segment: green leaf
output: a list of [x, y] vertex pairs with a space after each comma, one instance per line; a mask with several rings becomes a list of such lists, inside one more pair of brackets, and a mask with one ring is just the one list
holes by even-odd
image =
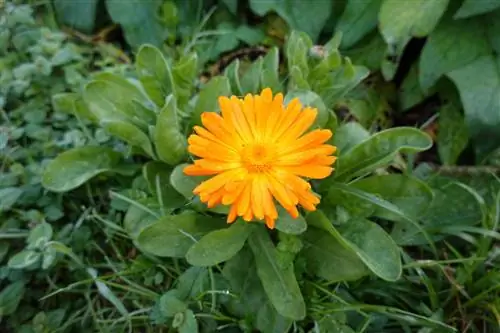
[[228, 228], [212, 231], [204, 236], [190, 248], [186, 255], [186, 258], [189, 263], [194, 266], [212, 266], [231, 259], [235, 254], [239, 252], [244, 245], [247, 239], [253, 230], [254, 225], [241, 221], [237, 221]]
[[181, 132], [177, 114], [178, 113], [175, 98], [173, 95], [169, 95], [165, 100], [165, 104], [160, 113], [157, 120], [154, 139], [157, 152], [161, 160], [170, 165], [176, 165], [184, 159], [186, 158], [187, 152], [187, 141], [185, 137]]
[[461, 6], [454, 15], [454, 19], [460, 19], [472, 16], [483, 14], [494, 10], [500, 6], [500, 2], [492, 0], [464, 0]]
[[210, 287], [210, 277], [209, 270], [204, 267], [191, 267], [186, 270], [179, 276], [177, 280], [176, 289], [178, 292], [179, 298], [186, 300], [189, 299], [199, 299], [200, 295], [206, 292]]
[[184, 197], [177, 192], [170, 183], [170, 177], [172, 173], [172, 169], [167, 165], [160, 162], [153, 161], [146, 163], [143, 167], [143, 174], [148, 183], [148, 187], [153, 194], [158, 197], [163, 207], [171, 209], [178, 208], [185, 204], [186, 201]]
[[370, 0], [366, 1], [348, 0], [344, 10], [336, 26], [336, 31], [342, 32], [341, 46], [344, 48], [348, 48], [352, 46], [377, 26], [378, 20], [378, 15], [382, 0]]
[[186, 303], [180, 300], [177, 296], [179, 290], [171, 289], [161, 296], [159, 301], [160, 309], [166, 317], [173, 317], [177, 313], [181, 313], [188, 309], [188, 307]]
[[174, 89], [174, 78], [170, 67], [163, 55], [157, 48], [151, 45], [142, 45], [137, 54], [135, 64], [136, 69], [139, 79], [148, 95], [151, 99], [158, 107], [162, 107], [164, 105], [166, 96], [177, 93]]
[[467, 145], [469, 136], [464, 117], [458, 108], [453, 103], [449, 103], [442, 106], [439, 111], [439, 117], [437, 139], [437, 147], [440, 159], [444, 165], [454, 165], [460, 155]]
[[57, 254], [57, 252], [54, 248], [50, 247], [47, 247], [43, 252], [42, 266], [40, 267], [45, 270], [49, 268], [53, 263], [56, 258]]
[[[419, 81], [421, 86], [424, 91], [428, 91], [438, 80], [442, 76], [456, 69], [460, 69], [481, 57], [490, 54], [491, 50], [486, 39], [484, 28], [481, 21], [473, 19], [456, 21], [449, 19], [445, 19], [430, 35], [424, 46], [420, 59], [419, 68]], [[453, 35], [455, 38], [448, 38]]]
[[407, 246], [427, 244], [429, 240], [422, 234], [422, 229], [426, 232], [433, 241], [438, 241], [446, 236], [444, 229], [451, 226], [455, 227], [470, 226], [477, 224], [481, 219], [481, 215], [480, 206], [471, 193], [460, 186], [453, 184], [453, 180], [442, 176], [436, 176], [429, 180], [429, 184], [435, 194], [435, 198], [424, 216], [419, 219], [421, 229], [412, 224], [396, 224], [391, 234], [393, 238], [398, 244]]
[[[348, 185], [351, 188], [374, 194], [398, 207], [404, 214], [415, 218], [423, 215], [429, 207], [434, 197], [431, 189], [423, 182], [413, 177], [400, 174], [390, 174], [386, 175], [378, 175], [364, 178], [360, 180], [353, 182]], [[363, 207], [364, 210], [372, 213], [370, 215], [392, 220], [400, 221], [402, 217], [398, 214], [394, 214], [383, 208], [367, 202], [363, 199], [357, 196], [348, 194], [347, 192], [334, 190], [329, 191], [328, 199], [333, 202], [345, 203], [347, 207]], [[336, 198], [337, 193], [342, 193], [341, 198]]]
[[78, 187], [90, 179], [102, 173], [112, 171], [115, 166], [121, 161], [121, 154], [107, 147], [88, 146], [75, 148], [62, 153], [49, 163], [44, 171], [42, 178], [42, 184], [45, 188], [55, 192], [66, 192]]
[[277, 47], [272, 47], [263, 59], [262, 70], [260, 79], [262, 88], [270, 88], [274, 93], [282, 91], [283, 89], [279, 76], [279, 51]]
[[0, 314], [2, 317], [11, 315], [11, 314], [15, 313], [21, 300], [23, 299], [25, 292], [25, 285], [23, 281], [18, 281], [11, 283], [1, 290], [0, 295]]
[[29, 246], [28, 249], [33, 249], [42, 248], [47, 242], [51, 240], [53, 235], [53, 231], [52, 226], [48, 223], [42, 222], [30, 231], [29, 235], [26, 242]]
[[6, 211], [10, 209], [14, 206], [23, 193], [23, 191], [21, 188], [13, 187], [9, 187], [5, 188], [1, 188], [0, 191], [0, 212], [2, 212]]
[[305, 304], [298, 284], [294, 272], [293, 264], [283, 267], [278, 264], [277, 251], [272, 242], [266, 230], [262, 227], [255, 230], [249, 237], [249, 243], [254, 255], [257, 269], [257, 273], [268, 296], [271, 302], [278, 312], [285, 317], [296, 320], [300, 320], [304, 318], [306, 313]]
[[286, 1], [274, 0], [261, 1], [259, 0], [250, 0], [250, 9], [260, 16], [263, 16], [274, 11], [286, 21], [292, 29], [303, 31], [309, 35], [314, 41], [318, 38], [321, 31], [329, 18], [332, 11], [332, 3], [329, 1], [322, 1], [306, 2], [299, 0], [284, 0]]
[[287, 40], [285, 46], [285, 54], [287, 58], [288, 68], [291, 73], [295, 66], [297, 71], [305, 78], [309, 75], [308, 54], [309, 50], [312, 46], [312, 42], [310, 38], [304, 32], [292, 31]]
[[184, 312], [183, 317], [183, 321], [181, 325], [178, 328], [179, 333], [198, 333], [198, 326], [196, 318], [192, 310], [188, 309]]
[[263, 58], [260, 57], [250, 65], [245, 72], [241, 78], [240, 82], [242, 90], [242, 94], [245, 95], [249, 93], [256, 94], [260, 93], [260, 85], [263, 62]]
[[449, 0], [414, 0], [410, 1], [392, 0], [384, 0], [380, 9], [379, 16], [379, 28], [382, 35], [389, 45], [399, 45], [406, 42], [412, 37], [424, 37], [433, 31], [447, 7]]
[[109, 134], [114, 136], [126, 142], [131, 145], [142, 149], [145, 153], [154, 158], [155, 154], [154, 154], [151, 142], [148, 136], [136, 126], [130, 123], [122, 121], [108, 120], [103, 120], [100, 124]]
[[193, 125], [201, 125], [201, 114], [204, 112], [213, 112], [218, 110], [218, 96], [229, 96], [231, 93], [231, 88], [228, 77], [223, 76], [216, 76], [211, 79], [202, 89], [199, 94], [197, 102], [193, 112], [191, 121]]
[[197, 78], [198, 70], [198, 57], [195, 52], [182, 56], [177, 63], [173, 66], [172, 71], [173, 80], [174, 84], [175, 96], [177, 100], [179, 106], [183, 107], [182, 106], [187, 103], [191, 96], [194, 89]]
[[303, 233], [307, 228], [307, 224], [305, 220], [301, 214], [297, 218], [293, 218], [285, 209], [280, 206], [277, 207], [278, 213], [278, 218], [275, 225], [276, 229], [282, 232], [293, 235], [298, 235]]
[[188, 251], [190, 247], [206, 234], [214, 230], [219, 229], [225, 225], [221, 220], [203, 216], [191, 211], [185, 211], [178, 215], [165, 216], [158, 220], [157, 222], [142, 229], [138, 237], [137, 241], [141, 248], [154, 255], [162, 257], [184, 257]]
[[423, 151], [429, 149], [432, 145], [432, 139], [424, 132], [412, 127], [399, 127], [389, 129], [379, 132], [368, 139], [360, 143], [343, 155], [343, 157], [337, 161], [337, 170], [333, 176], [340, 181], [343, 181], [368, 174], [376, 169], [384, 166], [390, 163], [398, 152], [402, 152], [406, 153]]
[[359, 218], [351, 219], [341, 226], [335, 229], [321, 212], [314, 212], [308, 219], [312, 224], [326, 230], [342, 244], [355, 253], [372, 272], [379, 277], [388, 281], [395, 281], [399, 279], [402, 271], [402, 267], [399, 248], [391, 237], [378, 225], [365, 219]]
[[73, 115], [74, 114], [75, 102], [79, 97], [80, 96], [76, 93], [59, 93], [52, 96], [52, 105], [55, 111], [61, 113], [69, 114]]
[[136, 201], [135, 204], [130, 206], [127, 211], [124, 218], [123, 224], [126, 231], [135, 242], [141, 230], [147, 226], [151, 225], [157, 221], [160, 214], [160, 208], [158, 203], [152, 198], [148, 198]]
[[122, 121], [132, 123], [147, 131], [149, 125], [154, 123], [155, 116], [154, 112], [146, 108], [148, 100], [137, 87], [120, 76], [110, 73], [102, 73], [97, 76], [98, 79], [92, 81], [85, 86], [83, 96], [85, 101], [94, 117], [101, 121]]
[[425, 99], [426, 95], [422, 90], [419, 83], [419, 72], [418, 65], [416, 64], [411, 67], [409, 72], [403, 81], [400, 88], [398, 92], [399, 102], [400, 106], [402, 110], [407, 110], [420, 103]]
[[98, 0], [78, 1], [74, 2], [62, 0], [54, 0], [53, 4], [59, 23], [88, 34], [92, 34], [96, 18], [96, 13], [98, 2]]
[[450, 72], [448, 75], [456, 85], [459, 90], [465, 113], [465, 118], [470, 135], [476, 143], [476, 150], [479, 160], [483, 159], [489, 153], [499, 146], [500, 134], [498, 130], [500, 123], [500, 88], [500, 57], [494, 56], [484, 56], [463, 67]]
[[305, 258], [307, 262], [308, 271], [326, 280], [330, 283], [344, 281], [349, 281], [356, 280], [368, 274], [367, 266], [358, 258], [354, 251], [347, 248], [339, 242], [336, 238], [322, 230], [317, 228], [311, 227], [304, 235], [304, 248], [301, 253]]
[[7, 265], [9, 268], [18, 269], [22, 269], [32, 265], [38, 262], [41, 258], [41, 254], [42, 253], [31, 250], [21, 250], [23, 251], [17, 253], [10, 258]]
[[190, 200], [194, 197], [193, 190], [203, 181], [207, 179], [207, 177], [201, 176], [188, 176], [184, 174], [183, 170], [189, 164], [180, 164], [174, 168], [170, 177], [170, 182], [173, 187], [178, 193], [182, 194], [185, 198]]
[[360, 42], [348, 50], [343, 51], [343, 54], [351, 59], [353, 63], [367, 68], [372, 71], [379, 71], [382, 63], [387, 55], [387, 46], [378, 31], [374, 31], [361, 40]]
[[333, 140], [333, 144], [337, 147], [337, 154], [342, 157], [345, 154], [351, 149], [362, 142], [370, 138], [370, 133], [361, 125], [357, 122], [348, 122], [343, 124], [338, 127], [334, 134]]
[[124, 31], [126, 40], [134, 49], [141, 45], [149, 43], [155, 46], [160, 47], [164, 39], [164, 32], [157, 14], [160, 1], [148, 1], [132, 0], [124, 2], [120, 0], [107, 0], [106, 3], [107, 10], [112, 20], [121, 26]]
[[312, 124], [313, 128], [323, 128], [328, 121], [329, 117], [329, 111], [320, 96], [313, 92], [309, 90], [289, 90], [284, 99], [284, 103], [287, 104], [294, 98], [298, 98], [304, 107], [310, 107], [318, 109], [318, 115], [313, 125]]
[[224, 76], [228, 78], [231, 88], [232, 93], [235, 95], [240, 96], [244, 94], [242, 92], [243, 90], [241, 86], [239, 75], [240, 77], [240, 63], [239, 59], [236, 59], [230, 63], [229, 66], [226, 67], [224, 71]]

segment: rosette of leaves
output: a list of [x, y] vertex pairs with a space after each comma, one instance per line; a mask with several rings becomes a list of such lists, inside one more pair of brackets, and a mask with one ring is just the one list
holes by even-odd
[[[183, 258], [194, 267], [223, 269], [211, 278], [213, 283], [222, 283], [229, 293], [240, 295], [236, 300], [222, 295], [207, 296], [214, 304], [222, 301], [232, 314], [245, 319], [245, 323], [266, 332], [286, 331], [294, 321], [306, 318], [303, 284], [309, 275], [333, 282], [357, 280], [370, 275], [389, 281], [399, 280], [402, 268], [399, 247], [386, 229], [375, 221], [381, 220], [415, 226], [415, 217], [425, 211], [434, 195], [425, 183], [409, 175], [381, 175], [380, 171], [392, 164], [401, 153], [414, 153], [428, 149], [433, 144], [428, 135], [415, 128], [394, 128], [372, 135], [356, 123], [337, 126], [336, 116], [330, 109], [336, 101], [356, 86], [369, 73], [365, 68], [354, 66], [338, 53], [339, 35], [322, 47], [313, 47], [309, 38], [298, 32], [292, 32], [285, 47], [289, 77], [280, 76], [278, 50], [273, 49], [245, 70], [240, 71], [237, 60], [227, 68], [224, 76], [213, 77], [198, 90], [195, 84], [199, 70], [195, 54], [188, 54], [177, 60], [166, 59], [158, 49], [149, 45], [142, 46], [135, 57], [136, 77], [131, 78], [105, 72], [96, 74], [80, 94], [55, 95], [54, 100], [72, 106], [75, 115], [91, 120], [114, 136], [128, 143], [130, 156], [139, 156], [146, 160], [138, 177], [147, 183], [149, 194], [140, 199], [121, 196], [129, 205], [124, 220], [124, 227], [140, 250], [158, 257]], [[186, 139], [192, 126], [200, 123], [200, 114], [205, 111], [217, 111], [217, 97], [258, 91], [268, 85], [277, 91], [285, 89], [287, 100], [298, 96], [304, 104], [318, 108], [319, 114], [317, 126], [337, 129], [334, 142], [339, 149], [338, 169], [330, 178], [314, 185], [324, 202], [318, 211], [293, 219], [282, 213], [277, 221], [276, 231], [269, 232], [260, 225], [240, 221], [228, 226], [225, 222], [226, 207], [207, 209], [191, 192], [204, 178], [188, 177], [181, 172], [187, 160]], [[61, 154], [49, 164], [44, 173], [44, 185], [49, 190], [63, 192], [76, 188], [100, 173], [109, 172], [120, 162], [120, 153], [98, 146], [73, 149]], [[175, 322], [175, 326], [192, 325], [193, 299], [184, 293], [171, 292], [160, 299], [154, 317], [161, 322]], [[174, 304], [177, 311], [164, 313], [165, 304]]]

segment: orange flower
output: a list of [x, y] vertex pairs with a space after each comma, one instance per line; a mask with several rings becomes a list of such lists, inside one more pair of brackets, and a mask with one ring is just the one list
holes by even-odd
[[332, 137], [331, 130], [317, 129], [305, 134], [317, 117], [317, 109], [302, 106], [296, 97], [287, 106], [283, 106], [283, 96], [280, 92], [273, 98], [271, 89], [265, 88], [260, 95], [246, 95], [244, 99], [223, 97], [219, 97], [221, 115], [214, 112], [205, 112], [200, 116], [204, 127], [194, 126], [194, 133], [188, 139], [190, 153], [201, 158], [185, 168], [184, 173], [192, 176], [215, 175], [195, 188], [194, 192], [210, 208], [220, 204], [231, 206], [227, 221], [231, 224], [239, 215], [246, 221], [265, 220], [267, 226], [272, 229], [278, 216], [273, 197], [295, 218], [299, 216], [297, 204], [312, 212], [320, 200], [312, 191], [309, 183], [301, 177], [321, 179], [330, 175], [333, 170], [331, 166], [337, 159], [332, 154], [336, 151], [336, 147], [324, 143]]

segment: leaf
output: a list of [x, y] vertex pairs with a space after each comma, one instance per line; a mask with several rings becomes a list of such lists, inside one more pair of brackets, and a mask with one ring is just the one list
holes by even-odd
[[236, 59], [230, 63], [229, 66], [226, 67], [224, 71], [224, 76], [227, 77], [230, 84], [231, 90], [233, 94], [239, 96], [243, 95], [242, 90], [243, 92], [243, 90], [241, 86], [239, 75], [240, 77], [240, 63], [239, 59]]
[[186, 157], [187, 153], [187, 141], [185, 137], [181, 132], [177, 112], [177, 106], [173, 95], [169, 95], [165, 100], [165, 104], [158, 116], [155, 131], [154, 139], [157, 152], [161, 160], [170, 165], [176, 165]]
[[190, 248], [186, 255], [186, 259], [192, 266], [213, 266], [230, 259], [241, 250], [252, 231], [254, 226], [242, 221], [237, 221], [228, 228], [212, 231], [204, 236]]
[[170, 67], [163, 55], [154, 45], [142, 45], [139, 49], [136, 57], [135, 66], [139, 79], [148, 95], [155, 104], [159, 107], [163, 107], [166, 96], [176, 93], [174, 86], [174, 78]]
[[263, 61], [263, 57], [260, 57], [250, 65], [245, 72], [241, 78], [240, 82], [242, 90], [242, 94], [245, 95], [249, 93], [256, 94], [260, 93], [260, 85]]
[[100, 121], [119, 121], [130, 122], [144, 130], [147, 130], [149, 125], [153, 124], [155, 117], [154, 112], [143, 106], [148, 103], [146, 97], [132, 84], [122, 77], [109, 73], [103, 73], [98, 76], [99, 78], [88, 83], [84, 88], [83, 96], [85, 101], [94, 117]]
[[419, 70], [416, 64], [411, 67], [409, 72], [403, 81], [400, 88], [398, 93], [400, 108], [403, 110], [407, 110], [420, 103], [425, 99], [426, 95], [422, 90], [419, 83]]
[[151, 157], [155, 158], [154, 157], [155, 155], [153, 151], [152, 145], [147, 135], [134, 125], [127, 122], [121, 121], [103, 120], [100, 124], [109, 134], [114, 136], [124, 141], [133, 146], [140, 148]]
[[[463, 226], [471, 226], [477, 224], [481, 219], [481, 214], [479, 205], [470, 192], [461, 187], [451, 183], [455, 180], [440, 176], [436, 176], [429, 180], [429, 184], [435, 194], [435, 198], [424, 216], [419, 219], [420, 225], [423, 230], [428, 233], [430, 238], [434, 241], [438, 241], [447, 235], [441, 231], [447, 227], [452, 226], [458, 227]], [[401, 245], [415, 245], [428, 244], [428, 239], [422, 235], [422, 230], [411, 224], [396, 224], [391, 234], [397, 243]]]
[[390, 45], [398, 45], [412, 37], [424, 37], [433, 31], [447, 7], [449, 0], [414, 0], [410, 1], [392, 0], [384, 0], [380, 9], [379, 16], [379, 29], [386, 42]]
[[47, 242], [51, 240], [53, 235], [53, 231], [52, 226], [48, 223], [42, 222], [30, 231], [29, 235], [26, 242], [29, 246], [28, 249], [33, 249], [42, 248]]
[[344, 281], [351, 281], [356, 280], [368, 274], [368, 269], [352, 250], [348, 249], [340, 243], [332, 236], [324, 231], [317, 228], [311, 227], [304, 235], [304, 248], [301, 253], [305, 258], [307, 262], [308, 271], [326, 280], [330, 283]]
[[277, 251], [272, 242], [267, 232], [264, 228], [257, 228], [249, 237], [249, 243], [255, 258], [257, 273], [270, 300], [273, 305], [280, 314], [288, 318], [296, 320], [302, 320], [305, 316], [305, 304], [298, 284], [294, 274], [293, 264], [283, 267], [278, 264]]
[[199, 299], [200, 295], [206, 292], [210, 287], [210, 277], [208, 269], [204, 267], [191, 267], [186, 270], [179, 276], [177, 280], [176, 289], [178, 292], [179, 298], [186, 300], [191, 299]]
[[14, 206], [23, 193], [23, 191], [21, 188], [13, 187], [8, 187], [6, 188], [1, 188], [0, 191], [0, 212], [8, 211], [10, 209]]
[[93, 32], [96, 19], [96, 9], [97, 11], [98, 0], [80, 1], [73, 2], [62, 0], [54, 0], [53, 5], [59, 22], [76, 30], [89, 34]]
[[231, 88], [228, 77], [223, 76], [216, 76], [211, 79], [202, 89], [199, 94], [197, 102], [192, 115], [191, 121], [193, 125], [201, 125], [201, 114], [204, 112], [215, 112], [218, 108], [218, 96], [229, 96], [231, 93]]
[[52, 96], [52, 105], [55, 111], [59, 113], [71, 114], [72, 116], [75, 112], [74, 110], [75, 106], [75, 102], [79, 97], [77, 93], [59, 93]]
[[9, 268], [18, 269], [22, 269], [30, 266], [38, 262], [41, 258], [41, 254], [42, 253], [31, 250], [22, 250], [14, 255], [10, 258], [7, 265]]
[[465, 113], [465, 118], [469, 132], [476, 144], [476, 150], [479, 160], [483, 159], [485, 156], [499, 146], [500, 134], [498, 130], [500, 123], [500, 114], [498, 111], [500, 107], [500, 57], [488, 56], [484, 56], [459, 69], [454, 70], [448, 74], [459, 90]]
[[195, 52], [182, 56], [177, 63], [173, 66], [172, 71], [172, 75], [174, 84], [175, 96], [179, 106], [183, 107], [182, 106], [187, 103], [191, 96], [194, 89], [197, 77], [198, 71], [198, 57]]
[[454, 19], [460, 19], [472, 16], [483, 14], [494, 10], [500, 6], [500, 2], [496, 1], [488, 0], [464, 0], [461, 6], [454, 15]]
[[170, 177], [170, 182], [173, 187], [177, 192], [181, 194], [187, 199], [191, 200], [194, 196], [193, 191], [201, 182], [208, 178], [201, 176], [188, 176], [184, 174], [183, 169], [189, 164], [180, 164], [174, 168]]
[[185, 311], [188, 307], [186, 303], [181, 300], [177, 298], [178, 290], [174, 289], [171, 289], [161, 296], [159, 302], [161, 310], [164, 315], [168, 317], [173, 317], [177, 313], [181, 313]]
[[147, 199], [138, 200], [135, 205], [130, 205], [125, 215], [123, 222], [124, 227], [126, 231], [135, 242], [141, 230], [146, 227], [154, 223], [158, 220], [158, 216], [160, 216], [160, 208], [157, 202], [152, 198], [145, 198]]
[[220, 229], [225, 224], [220, 220], [203, 216], [191, 211], [185, 211], [178, 215], [171, 215], [160, 218], [157, 222], [142, 229], [138, 237], [137, 241], [141, 248], [154, 255], [162, 257], [177, 257], [181, 258], [185, 256], [191, 246], [206, 234], [213, 230]]
[[167, 165], [163, 163], [154, 161], [150, 161], [143, 166], [143, 174], [148, 183], [148, 187], [153, 194], [161, 199], [161, 203], [163, 207], [172, 209], [181, 207], [186, 202], [185, 198], [176, 191], [170, 183], [170, 177], [172, 173], [172, 169]]
[[298, 98], [303, 106], [304, 107], [309, 107], [316, 108], [318, 112], [317, 118], [312, 126], [315, 128], [323, 128], [328, 121], [329, 117], [329, 111], [320, 96], [313, 92], [309, 90], [291, 90], [287, 92], [283, 103], [288, 104], [292, 99]]
[[288, 68], [291, 73], [295, 66], [297, 71], [302, 77], [307, 77], [309, 73], [308, 57], [308, 51], [312, 46], [312, 42], [309, 36], [303, 32], [296, 31], [292, 31], [288, 37], [286, 41], [285, 48], [285, 53], [287, 60]]
[[188, 309], [184, 312], [183, 321], [182, 323], [178, 328], [179, 333], [198, 333], [198, 326], [196, 318], [192, 310]]
[[400, 278], [402, 271], [402, 267], [399, 248], [391, 237], [377, 224], [364, 219], [351, 219], [342, 226], [338, 228], [339, 234], [343, 237], [350, 249], [352, 249], [370, 270], [379, 277], [387, 281], [395, 281]]
[[306, 2], [299, 0], [286, 0], [282, 1], [278, 0], [269, 0], [265, 1], [255, 0], [250, 0], [249, 2], [251, 10], [260, 16], [263, 16], [273, 11], [274, 11], [286, 21], [292, 29], [303, 31], [308, 34], [314, 42], [318, 38], [320, 33], [330, 16], [332, 9], [332, 3], [329, 1], [324, 1]]
[[98, 276], [97, 270], [93, 268], [87, 268], [86, 270], [87, 272], [94, 282], [100, 295], [112, 304], [118, 311], [122, 316], [128, 316], [129, 314], [123, 303], [116, 295], [106, 284], [106, 283], [100, 280]]
[[[490, 54], [490, 47], [486, 38], [484, 29], [481, 22], [477, 20], [471, 19], [464, 21], [457, 21], [449, 19], [445, 19], [429, 36], [427, 41], [424, 46], [420, 59], [419, 68], [419, 81], [423, 91], [428, 91], [437, 81], [441, 76], [463, 67], [473, 62], [480, 57]], [[448, 36], [455, 36], [452, 40]]]
[[131, 0], [124, 2], [120, 0], [108, 0], [104, 3], [111, 18], [115, 23], [120, 24], [124, 31], [126, 40], [134, 49], [143, 44], [151, 44], [155, 46], [160, 47], [164, 39], [163, 29], [158, 18], [157, 12], [161, 1], [149, 1]]
[[275, 225], [276, 229], [282, 232], [293, 235], [298, 235], [303, 233], [307, 228], [307, 224], [305, 220], [301, 214], [297, 218], [293, 218], [285, 209], [280, 206], [277, 207], [278, 213], [278, 218]]
[[277, 47], [272, 47], [263, 59], [262, 71], [260, 79], [262, 88], [270, 87], [273, 92], [278, 92], [283, 90], [282, 85], [280, 81], [279, 74], [279, 51]]
[[0, 313], [2, 317], [8, 316], [16, 312], [17, 309], [20, 302], [23, 298], [25, 293], [25, 285], [23, 281], [18, 281], [11, 283], [2, 289], [0, 293]]
[[380, 70], [382, 62], [387, 55], [387, 46], [383, 39], [376, 30], [375, 32], [371, 33], [364, 38], [358, 43], [354, 46], [348, 50], [343, 51], [343, 54], [351, 59], [353, 63], [367, 68], [372, 71], [376, 71]]
[[384, 166], [391, 162], [398, 152], [410, 153], [423, 151], [429, 149], [432, 145], [432, 139], [424, 132], [412, 127], [396, 127], [379, 132], [372, 136], [368, 139], [360, 143], [343, 155], [343, 157], [337, 161], [337, 170], [333, 176], [340, 181], [350, 179], [367, 174], [373, 171], [377, 168]]
[[[429, 207], [434, 197], [431, 189], [423, 182], [413, 177], [400, 174], [389, 174], [387, 175], [378, 175], [367, 177], [349, 184], [349, 187], [373, 194], [391, 203], [402, 211], [406, 215], [415, 218], [423, 215]], [[335, 194], [342, 191], [331, 190], [328, 197], [331, 202], [335, 202], [348, 203], [348, 207], [361, 207], [367, 204], [366, 201], [354, 195], [348, 195], [345, 191], [341, 202], [339, 198], [334, 198]], [[369, 208], [364, 209], [373, 211], [372, 215], [391, 220], [400, 221], [402, 217], [394, 214], [376, 205], [368, 204]]]
[[345, 8], [334, 30], [342, 32], [341, 46], [344, 48], [348, 48], [352, 46], [372, 30], [376, 28], [378, 21], [378, 15], [382, 0], [369, 0], [365, 1], [349, 0], [346, 4]]
[[439, 111], [439, 117], [437, 139], [437, 148], [441, 162], [445, 165], [454, 165], [462, 152], [467, 146], [469, 136], [464, 117], [456, 106], [451, 103], [449, 103], [442, 106]]
[[362, 142], [370, 138], [370, 133], [362, 126], [357, 122], [348, 122], [339, 126], [335, 132], [333, 139], [333, 143], [337, 148], [337, 154], [342, 157], [345, 154], [351, 149]]
[[102, 173], [112, 171], [115, 166], [120, 162], [122, 155], [108, 147], [88, 146], [74, 148], [64, 152], [59, 155], [48, 164], [42, 176], [42, 185], [47, 189], [56, 192], [66, 192], [78, 187], [90, 179]]

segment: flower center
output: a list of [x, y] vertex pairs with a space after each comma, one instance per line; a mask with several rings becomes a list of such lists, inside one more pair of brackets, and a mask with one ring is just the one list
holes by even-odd
[[262, 144], [253, 144], [244, 147], [241, 152], [241, 158], [243, 163], [245, 167], [248, 171], [258, 173], [268, 171], [272, 166], [272, 162], [275, 157], [275, 150], [273, 146]]

